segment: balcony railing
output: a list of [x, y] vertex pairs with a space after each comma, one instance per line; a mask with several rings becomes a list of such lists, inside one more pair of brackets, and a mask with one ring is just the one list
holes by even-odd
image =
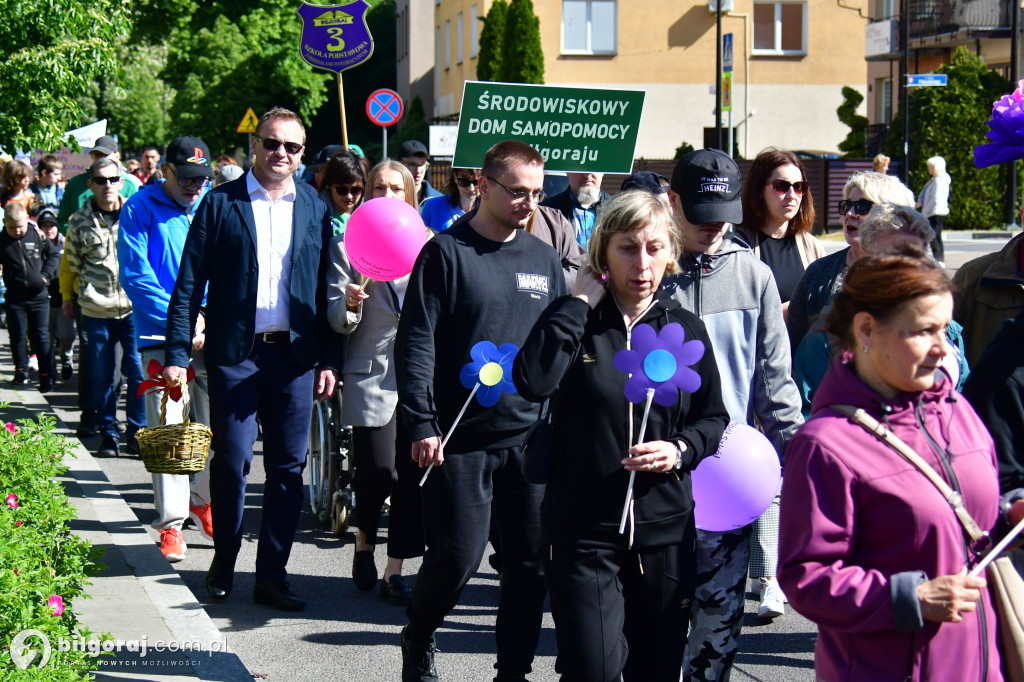
[[[965, 43], [974, 38], [1009, 32], [1009, 7], [1014, 3], [1003, 0], [907, 0], [908, 6], [910, 45], [911, 49], [923, 46]], [[902, 38], [900, 16], [878, 17], [878, 21], [893, 20], [891, 47], [891, 53], [898, 53], [901, 49]], [[875, 59], [885, 56], [876, 54]]]

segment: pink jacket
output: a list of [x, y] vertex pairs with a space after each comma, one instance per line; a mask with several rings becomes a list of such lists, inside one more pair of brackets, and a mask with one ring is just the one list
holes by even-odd
[[[958, 572], [965, 564], [965, 536], [960, 523], [942, 494], [919, 470], [893, 450], [827, 406], [836, 403], [859, 406], [887, 425], [950, 483], [949, 477], [930, 440], [945, 451], [968, 510], [982, 529], [993, 529], [998, 517], [999, 492], [993, 442], [971, 406], [943, 379], [932, 389], [919, 394], [902, 394], [887, 402], [860, 381], [851, 368], [837, 361], [827, 373], [813, 401], [812, 416], [788, 444], [781, 502], [779, 580], [794, 609], [820, 626], [814, 658], [817, 678], [829, 682], [926, 680], [995, 682], [1002, 679], [996, 642], [996, 617], [986, 590], [977, 612], [964, 614], [962, 623], [921, 622], [916, 599], [900, 602], [901, 612], [894, 611], [893, 584], [919, 571], [928, 579]], [[897, 631], [896, 619], [918, 621], [917, 630]]]

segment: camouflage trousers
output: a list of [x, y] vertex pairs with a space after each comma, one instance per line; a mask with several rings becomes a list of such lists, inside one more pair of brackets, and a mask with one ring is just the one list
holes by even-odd
[[722, 533], [697, 531], [697, 587], [692, 606], [689, 634], [683, 664], [684, 679], [696, 682], [724, 682], [729, 679], [733, 661], [737, 653], [745, 603], [745, 587], [750, 550], [750, 542], [752, 525]]

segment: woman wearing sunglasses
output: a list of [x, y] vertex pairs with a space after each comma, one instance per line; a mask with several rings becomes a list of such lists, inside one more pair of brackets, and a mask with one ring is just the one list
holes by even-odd
[[807, 332], [833, 297], [841, 289], [843, 276], [848, 268], [863, 255], [859, 230], [861, 222], [876, 203], [888, 203], [913, 208], [915, 194], [895, 177], [871, 171], [861, 171], [851, 175], [843, 188], [843, 197], [838, 207], [848, 248], [821, 258], [808, 267], [793, 293], [786, 322], [792, 351], [796, 349]]
[[445, 230], [456, 220], [471, 210], [474, 206], [479, 195], [478, 184], [480, 173], [479, 169], [457, 169], [453, 168], [450, 173], [444, 196], [429, 198], [422, 203], [420, 211], [426, 225], [436, 232]]
[[342, 150], [326, 162], [321, 182], [321, 197], [331, 208], [333, 213], [332, 222], [335, 236], [343, 234], [350, 215], [362, 201], [367, 183], [366, 170], [368, 165], [363, 158], [347, 150]]
[[793, 152], [769, 148], [758, 154], [749, 171], [743, 187], [743, 211], [744, 221], [737, 229], [738, 235], [754, 252], [755, 257], [767, 264], [773, 273], [783, 306], [784, 316], [796, 286], [808, 265], [825, 255], [823, 246], [811, 233], [815, 216], [815, 211], [802, 162]]
[[[398, 606], [409, 605], [410, 591], [401, 574], [404, 559], [421, 556], [423, 552], [423, 532], [420, 518], [417, 467], [407, 455], [396, 458], [396, 451], [408, 453], [411, 446], [396, 417], [398, 397], [394, 358], [394, 343], [409, 276], [388, 282], [368, 281], [353, 269], [344, 248], [344, 234], [331, 241], [331, 265], [328, 272], [328, 320], [335, 331], [348, 337], [342, 371], [344, 386], [342, 409], [342, 422], [353, 427], [354, 490], [358, 505], [356, 541], [352, 572], [353, 580], [358, 590], [369, 591], [376, 587], [378, 575], [374, 555], [381, 510], [386, 499], [391, 497], [388, 533], [387, 562], [379, 588], [381, 597]], [[369, 200], [385, 197], [397, 198], [416, 208], [416, 194], [412, 174], [398, 161], [384, 160], [370, 170], [366, 184], [370, 193]]]

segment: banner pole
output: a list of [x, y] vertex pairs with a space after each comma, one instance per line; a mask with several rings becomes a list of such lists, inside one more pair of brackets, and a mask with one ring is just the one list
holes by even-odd
[[346, 150], [349, 146], [348, 143], [346, 119], [344, 101], [342, 77], [342, 72], [337, 72], [337, 83], [339, 98], [340, 118], [341, 122], [342, 138], [343, 145]]

